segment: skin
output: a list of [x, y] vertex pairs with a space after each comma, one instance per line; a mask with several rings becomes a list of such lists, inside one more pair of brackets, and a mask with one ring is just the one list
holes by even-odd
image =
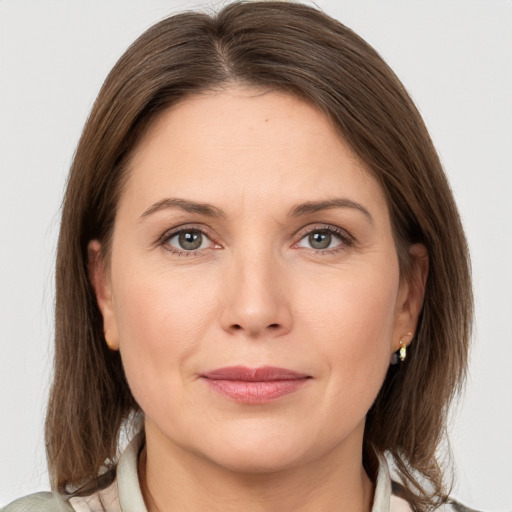
[[[135, 150], [116, 217], [109, 262], [101, 261], [99, 241], [89, 244], [90, 270], [110, 347], [120, 350], [131, 391], [145, 414], [146, 446], [140, 459], [139, 474], [148, 511], [266, 511], [371, 510], [374, 486], [364, 471], [361, 458], [365, 416], [380, 389], [394, 351], [415, 329], [422, 302], [428, 260], [423, 246], [410, 247], [413, 269], [411, 281], [402, 283], [386, 198], [378, 183], [340, 137], [326, 117], [310, 105], [287, 94], [233, 86], [222, 91], [190, 96], [158, 116]], [[231, 365], [282, 367], [311, 376], [300, 390], [265, 404], [241, 404], [213, 391], [200, 376], [207, 371]], [[160, 203], [168, 198], [206, 203], [223, 212], [219, 217]], [[341, 198], [351, 204], [289, 215], [297, 205]], [[184, 251], [176, 234], [179, 230], [204, 232], [200, 249]], [[311, 232], [328, 238], [328, 248], [312, 247]]]

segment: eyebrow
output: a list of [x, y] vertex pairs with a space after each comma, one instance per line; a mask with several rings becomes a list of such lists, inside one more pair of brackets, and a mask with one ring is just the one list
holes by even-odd
[[[201, 203], [179, 198], [165, 198], [149, 207], [140, 217], [140, 222], [146, 217], [159, 211], [171, 208], [177, 208], [190, 213], [195, 213], [214, 218], [226, 217], [225, 212], [219, 208], [207, 203]], [[362, 204], [346, 198], [333, 198], [333, 199], [318, 201], [309, 201], [298, 205], [292, 208], [288, 213], [288, 217], [298, 217], [317, 212], [329, 209], [342, 208], [352, 208], [364, 214], [373, 225], [373, 218], [368, 210]]]
[[183, 199], [173, 198], [166, 198], [160, 201], [159, 201], [151, 206], [141, 215], [140, 220], [142, 220], [146, 217], [161, 210], [172, 208], [177, 208], [190, 213], [196, 213], [211, 217], [225, 217], [225, 213], [221, 209], [206, 203], [201, 203]]
[[318, 201], [312, 201], [303, 203], [296, 206], [289, 211], [288, 216], [297, 217], [329, 209], [340, 208], [352, 208], [362, 213], [367, 217], [371, 224], [375, 224], [373, 218], [369, 211], [361, 204], [352, 200], [345, 198], [335, 198], [331, 199]]

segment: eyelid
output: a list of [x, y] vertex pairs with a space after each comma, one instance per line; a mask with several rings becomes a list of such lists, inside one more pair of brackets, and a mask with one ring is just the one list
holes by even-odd
[[354, 237], [347, 230], [331, 224], [313, 224], [301, 229], [296, 235], [297, 241], [292, 245], [295, 246], [304, 238], [313, 232], [318, 231], [328, 231], [340, 239], [342, 247], [338, 247], [329, 249], [319, 249], [309, 248], [311, 249], [304, 248], [304, 250], [308, 250], [317, 253], [326, 253], [339, 251], [354, 245], [356, 241]]
[[215, 247], [213, 248], [223, 248], [216, 240], [212, 230], [207, 226], [200, 224], [186, 223], [169, 229], [162, 234], [157, 240], [156, 245], [164, 247], [164, 249], [174, 254], [191, 256], [200, 254], [207, 249], [191, 250], [190, 251], [184, 250], [180, 250], [171, 246], [167, 242], [173, 237], [184, 231], [198, 231], [209, 240]]
[[[303, 248], [303, 250], [310, 251], [314, 253], [322, 253], [326, 254], [343, 250], [354, 245], [357, 240], [348, 231], [335, 225], [329, 224], [322, 223], [318, 224], [311, 224], [299, 230], [294, 236], [295, 242], [291, 245], [295, 248], [300, 241], [311, 233], [317, 231], [327, 231], [331, 233], [339, 239], [341, 243], [341, 247], [326, 249]], [[170, 228], [164, 232], [157, 240], [155, 245], [162, 246], [169, 252], [180, 255], [197, 256], [208, 249], [203, 249], [187, 251], [177, 249], [167, 244], [168, 240], [184, 231], [198, 231], [208, 238], [215, 248], [222, 248], [222, 245], [216, 241], [216, 237], [212, 229], [202, 224], [187, 223]]]

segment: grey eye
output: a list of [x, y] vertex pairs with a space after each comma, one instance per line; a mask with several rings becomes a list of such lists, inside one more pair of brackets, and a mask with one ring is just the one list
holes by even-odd
[[329, 229], [316, 229], [306, 235], [299, 241], [298, 246], [303, 248], [310, 249], [319, 250], [334, 249], [347, 243], [340, 234]]
[[326, 231], [316, 231], [308, 234], [308, 241], [310, 246], [315, 249], [326, 249], [330, 247], [333, 238], [331, 233]]
[[178, 235], [178, 240], [179, 244], [183, 249], [188, 250], [193, 250], [197, 249], [201, 246], [202, 242], [202, 234], [199, 232], [183, 232]]
[[169, 238], [167, 243], [172, 247], [180, 250], [187, 251], [192, 251], [196, 250], [201, 249], [208, 245], [209, 240], [201, 231], [197, 230], [190, 230], [192, 229], [180, 231]]

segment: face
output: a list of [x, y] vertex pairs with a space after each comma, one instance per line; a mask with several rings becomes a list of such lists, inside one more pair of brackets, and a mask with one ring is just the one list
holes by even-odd
[[252, 89], [233, 88], [226, 91], [190, 96], [159, 116], [136, 149], [118, 209], [106, 272], [98, 262], [99, 242], [89, 244], [93, 278], [108, 340], [120, 352], [131, 391], [145, 414], [147, 438], [236, 471], [266, 471], [289, 467], [352, 450], [360, 453], [365, 416], [381, 387], [390, 359], [402, 336], [414, 330], [419, 307], [409, 285], [400, 282], [398, 262], [386, 200], [378, 183], [337, 134], [330, 122], [317, 109], [289, 95]]

